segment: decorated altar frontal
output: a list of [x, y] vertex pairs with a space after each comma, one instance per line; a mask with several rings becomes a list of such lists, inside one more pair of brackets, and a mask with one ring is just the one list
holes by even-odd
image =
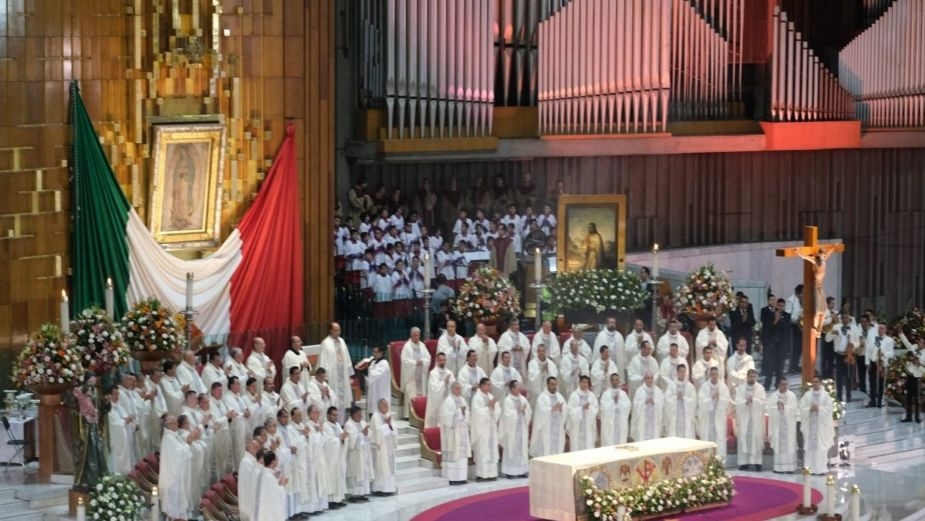
[[621, 491], [651, 485], [663, 481], [684, 478], [695, 478], [707, 471], [715, 455], [716, 447], [715, 443], [685, 438], [670, 437], [654, 440], [604, 447], [531, 459], [529, 472], [530, 515], [548, 520], [567, 521], [589, 519], [581, 482], [586, 477], [591, 478], [598, 489]]

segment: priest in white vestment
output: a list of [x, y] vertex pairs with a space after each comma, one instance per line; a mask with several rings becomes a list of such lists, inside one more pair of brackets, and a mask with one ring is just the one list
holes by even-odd
[[501, 461], [501, 471], [507, 478], [526, 477], [529, 465], [529, 426], [532, 416], [532, 409], [525, 395], [526, 389], [521, 382], [511, 382], [510, 387], [511, 391], [502, 402], [499, 423], [499, 443], [503, 450]]
[[183, 351], [183, 359], [178, 366], [176, 375], [181, 387], [193, 390], [199, 394], [207, 393], [207, 388], [196, 369], [197, 362], [195, 353], [192, 351]]
[[190, 496], [193, 452], [189, 442], [195, 440], [191, 434], [184, 439], [178, 431], [178, 420], [174, 415], [168, 415], [165, 421], [165, 427], [160, 446], [160, 468], [158, 476], [158, 488], [161, 502], [160, 509], [163, 514], [175, 519], [189, 519], [194, 509], [198, 509], [198, 504], [194, 507], [190, 502]]
[[[619, 367], [625, 367], [625, 354], [624, 337], [617, 328], [617, 322], [615, 317], [609, 317], [606, 321], [606, 327], [595, 336], [593, 348], [593, 353], [600, 353], [600, 349], [605, 346], [609, 349], [608, 353], [612, 361]], [[620, 366], [620, 359], [623, 359], [624, 365]], [[603, 381], [605, 389], [607, 386], [607, 380]], [[593, 381], [591, 386], [597, 391], [597, 388], [593, 386]], [[602, 392], [603, 389], [598, 392]]]
[[634, 392], [630, 431], [630, 436], [634, 442], [650, 440], [661, 437], [663, 417], [664, 397], [662, 391], [655, 383], [654, 372], [648, 371], [644, 374], [642, 385]]
[[610, 350], [608, 346], [603, 345], [598, 349], [599, 357], [595, 359], [590, 368], [591, 388], [592, 392], [598, 397], [609, 387], [608, 383], [610, 374], [616, 373], [620, 372], [616, 364], [612, 359], [610, 355]]
[[146, 399], [150, 400], [150, 407], [148, 417], [144, 420], [148, 434], [148, 443], [149, 451], [155, 451], [160, 447], [160, 443], [162, 431], [162, 424], [168, 413], [167, 402], [161, 389], [160, 382], [163, 381], [163, 373], [161, 369], [157, 368], [152, 370], [150, 377], [145, 379], [143, 383], [144, 386]]
[[580, 353], [580, 343], [571, 341], [566, 344], [568, 351], [563, 354], [559, 367], [559, 377], [562, 381], [563, 391], [568, 397], [573, 392], [579, 388], [579, 379], [581, 375], [586, 375], [590, 374], [588, 361]]
[[794, 393], [790, 391], [788, 381], [783, 377], [778, 383], [778, 389], [769, 396], [766, 402], [766, 412], [768, 416], [768, 441], [774, 453], [774, 472], [788, 473], [796, 471], [797, 453], [797, 426], [799, 411], [799, 403]]
[[638, 355], [641, 354], [642, 346], [647, 343], [650, 347], [654, 347], [654, 342], [650, 334], [644, 330], [644, 322], [640, 319], [635, 319], [633, 328], [626, 336], [624, 341], [625, 363], [619, 366], [628, 368], [629, 363]]
[[499, 403], [509, 393], [509, 383], [512, 381], [521, 381], [522, 377], [521, 373], [512, 365], [512, 354], [508, 351], [501, 351], [501, 362], [494, 370], [490, 376], [491, 384], [491, 391], [495, 398]]
[[527, 365], [531, 351], [531, 345], [527, 337], [520, 330], [520, 323], [515, 319], [510, 324], [508, 328], [500, 337], [497, 343], [498, 351], [502, 353], [506, 351], [511, 352], [511, 364], [521, 375], [526, 373]]
[[497, 424], [500, 416], [501, 408], [499, 401], [492, 392], [493, 383], [488, 378], [481, 380], [479, 391], [473, 397], [471, 403], [470, 432], [470, 438], [473, 449], [473, 458], [475, 465], [476, 480], [489, 480], [497, 478], [499, 457]]
[[307, 475], [308, 491], [304, 500], [305, 508], [309, 514], [321, 512], [328, 509], [328, 495], [326, 472], [326, 439], [323, 426], [324, 418], [321, 410], [316, 404], [311, 404], [308, 409], [308, 413], [303, 425], [308, 432], [306, 443], [308, 468]]
[[755, 370], [755, 364], [751, 355], [746, 352], [747, 342], [746, 338], [739, 338], [736, 344], [736, 350], [734, 354], [730, 356], [725, 366], [728, 385], [731, 393], [735, 394], [737, 388], [746, 383], [749, 371]]
[[686, 365], [680, 363], [677, 367], [677, 376], [675, 380], [668, 381], [664, 393], [664, 436], [669, 437], [680, 437], [692, 439], [696, 438], [697, 391], [689, 379]]
[[441, 442], [441, 475], [449, 480], [451, 485], [463, 484], [467, 481], [468, 467], [468, 460], [472, 453], [469, 432], [470, 427], [468, 407], [465, 399], [462, 394], [462, 384], [454, 381], [451, 385], [451, 392], [442, 402], [438, 412], [438, 423], [440, 428]]
[[240, 379], [242, 382], [246, 382], [248, 378], [253, 376], [247, 368], [244, 358], [243, 350], [238, 347], [231, 348], [231, 358], [227, 361], [225, 366], [228, 376], [234, 376]]
[[489, 377], [478, 363], [478, 356], [475, 350], [469, 349], [466, 358], [466, 364], [458, 371], [456, 380], [462, 385], [462, 394], [468, 404], [471, 400], [471, 398], [478, 390], [481, 379]]
[[558, 368], [555, 361], [547, 355], [547, 347], [542, 343], [534, 346], [534, 351], [535, 355], [528, 364], [527, 379], [527, 397], [532, 407], [535, 407], [537, 398], [546, 390], [546, 382], [549, 377], [558, 377]]
[[661, 389], [665, 390], [670, 382], [676, 381], [678, 374], [678, 367], [682, 365], [687, 366], [687, 360], [680, 355], [680, 350], [678, 344], [673, 344], [669, 347], [667, 355], [661, 359], [658, 377], [658, 384]]
[[456, 379], [454, 373], [449, 370], [446, 366], [446, 354], [437, 352], [436, 357], [436, 365], [430, 372], [428, 380], [426, 405], [424, 423], [425, 428], [438, 426], [440, 422], [439, 415], [445, 399], [450, 394], [450, 386]]
[[309, 472], [311, 466], [308, 436], [312, 433], [304, 423], [304, 414], [301, 408], [294, 407], [287, 415], [285, 410], [281, 410], [279, 415], [280, 433], [285, 436], [289, 446], [291, 454], [290, 464], [284, 469], [284, 474], [288, 480], [286, 487], [286, 509], [289, 516], [307, 515], [310, 504], [319, 502], [321, 486], [312, 482]]
[[346, 506], [347, 482], [346, 475], [347, 467], [346, 463], [347, 449], [346, 441], [349, 435], [337, 421], [338, 417], [338, 410], [332, 406], [327, 411], [327, 421], [323, 423], [325, 465], [324, 470], [326, 490], [329, 507], [336, 508]]
[[310, 403], [318, 406], [321, 411], [327, 411], [328, 408], [336, 405], [338, 399], [335, 391], [329, 386], [327, 378], [327, 369], [320, 365], [315, 369], [313, 377], [306, 386]]
[[230, 409], [222, 400], [223, 388], [220, 382], [214, 382], [209, 397], [200, 397], [200, 409], [209, 413], [211, 418], [210, 427], [212, 442], [212, 465], [215, 469], [216, 476], [221, 477], [233, 471], [234, 461], [230, 425], [236, 412]]
[[397, 446], [397, 430], [392, 426], [393, 420], [388, 399], [381, 399], [378, 403], [378, 410], [371, 418], [371, 444], [374, 470], [372, 487], [373, 495], [391, 495], [397, 492], [395, 453]]
[[209, 362], [203, 368], [201, 378], [206, 389], [211, 390], [214, 383], [219, 382], [223, 388], [227, 386], [227, 375], [224, 366], [222, 354], [216, 350], [209, 354]]
[[715, 367], [711, 367], [709, 374], [709, 380], [702, 384], [698, 392], [698, 433], [701, 440], [715, 442], [717, 447], [716, 454], [725, 461], [727, 452], [727, 421], [731, 399], [727, 386], [719, 377], [719, 370]]
[[134, 437], [134, 450], [136, 455], [139, 459], [144, 457], [149, 451], [149, 437], [147, 419], [150, 413], [151, 405], [150, 398], [144, 388], [138, 386], [138, 379], [133, 373], [125, 373], [122, 377], [120, 387], [120, 403], [125, 400], [129, 411], [135, 418], [137, 426]]
[[297, 335], [290, 338], [290, 344], [289, 348], [284, 355], [282, 360], [281, 367], [283, 374], [289, 374], [290, 367], [299, 367], [300, 371], [300, 380], [303, 385], [307, 385], [311, 379], [312, 371], [312, 366], [306, 353], [304, 352], [301, 339]]
[[696, 359], [702, 358], [704, 347], [710, 346], [717, 358], [725, 359], [728, 355], [729, 343], [724, 333], [718, 328], [716, 319], [712, 318], [707, 321], [707, 326], [699, 331], [695, 339]]
[[232, 452], [233, 460], [240, 460], [243, 456], [246, 439], [250, 434], [247, 430], [247, 424], [250, 417], [250, 412], [247, 408], [243, 400], [239, 395], [240, 389], [240, 382], [237, 377], [231, 376], [229, 379], [229, 388], [222, 394], [222, 400], [229, 410], [235, 411], [236, 413], [230, 422], [230, 429], [232, 441]]
[[455, 320], [449, 319], [447, 323], [446, 331], [438, 338], [437, 353], [444, 353], [446, 357], [446, 368], [451, 371], [454, 375], [458, 373], [460, 368], [466, 363], [466, 356], [469, 349], [463, 337], [456, 332], [457, 325]]
[[285, 486], [288, 482], [287, 478], [279, 476], [278, 468], [279, 460], [277, 454], [271, 451], [265, 453], [263, 457], [263, 465], [259, 466], [259, 473], [256, 480], [255, 501], [254, 509], [255, 513], [253, 521], [277, 521], [287, 519]]
[[599, 401], [601, 430], [600, 438], [602, 447], [626, 443], [629, 433], [629, 420], [632, 407], [632, 402], [622, 388], [619, 372], [614, 372], [609, 375], [609, 387], [602, 393]]
[[250, 377], [246, 380], [245, 390], [241, 393], [241, 397], [244, 402], [245, 406], [250, 413], [247, 423], [248, 430], [251, 431], [256, 427], [264, 425], [265, 421], [269, 418], [275, 419], [275, 413], [269, 416], [264, 409], [261, 396], [262, 380], [260, 383], [256, 378]]
[[110, 405], [110, 410], [107, 415], [109, 434], [109, 444], [108, 461], [110, 473], [127, 475], [133, 468], [139, 456], [135, 450], [135, 434], [139, 427], [139, 424], [129, 397], [122, 395], [119, 387], [113, 385], [108, 394]]
[[178, 416], [185, 400], [185, 389], [181, 386], [176, 377], [177, 368], [175, 363], [171, 360], [167, 360], [163, 362], [163, 376], [160, 380], [160, 390], [165, 399], [168, 413], [173, 416]]
[[[239, 517], [241, 521], [253, 521], [256, 487], [256, 479], [242, 479], [238, 481], [238, 499]], [[261, 463], [257, 461], [256, 456], [257, 452], [261, 449], [259, 442], [252, 439], [246, 444], [246, 452], [240, 460], [237, 468], [238, 476], [254, 476], [259, 475]], [[163, 491], [163, 487], [158, 489]], [[163, 465], [163, 458], [161, 461]]]
[[476, 351], [479, 366], [482, 368], [486, 375], [490, 375], [494, 369], [498, 348], [496, 342], [491, 337], [487, 335], [485, 324], [479, 323], [476, 327], [476, 334], [470, 338], [468, 343], [469, 349]]
[[545, 346], [548, 357], [558, 364], [562, 354], [558, 337], [552, 330], [552, 323], [546, 319], [543, 323], [540, 331], [535, 334], [532, 343], [532, 352], [535, 353], [539, 345]]
[[363, 418], [363, 410], [353, 405], [349, 411], [349, 417], [344, 426], [344, 431], [349, 435], [346, 441], [347, 451], [346, 459], [347, 465], [346, 473], [348, 501], [355, 502], [367, 501], [370, 493], [373, 476], [373, 464], [369, 437], [370, 427]]
[[203, 475], [206, 469], [205, 463], [207, 454], [207, 449], [202, 439], [203, 435], [202, 429], [192, 424], [189, 416], [182, 414], [178, 418], [178, 432], [182, 438], [187, 440], [191, 448], [190, 475], [190, 485], [187, 492], [189, 495], [189, 502], [193, 512], [198, 511], [199, 501], [204, 490], [205, 489]]
[[385, 356], [385, 352], [382, 347], [376, 346], [373, 349], [373, 360], [371, 361], [367, 370], [366, 383], [366, 395], [367, 411], [369, 415], [374, 414], [376, 409], [375, 405], [382, 399], [390, 400], [392, 391], [391, 382], [391, 369], [388, 361]]
[[401, 354], [401, 387], [404, 397], [404, 404], [403, 417], [408, 417], [410, 413], [410, 403], [412, 398], [419, 396], [426, 396], [427, 382], [431, 359], [430, 353], [421, 339], [421, 332], [419, 328], [415, 327], [411, 329], [410, 338], [404, 345]]
[[673, 319], [669, 323], [667, 331], [659, 338], [656, 349], [656, 358], [661, 361], [665, 359], [669, 354], [671, 344], [677, 344], [679, 356], [686, 361], [690, 348], [688, 341], [680, 332], [682, 325], [680, 321]]
[[640, 353], [632, 358], [627, 367], [629, 394], [635, 396], [635, 392], [643, 382], [646, 373], [650, 372], [654, 375], [659, 374], [659, 365], [652, 353], [652, 347], [650, 343], [644, 341], [640, 347]]
[[814, 377], [812, 381], [812, 388], [805, 393], [800, 401], [800, 414], [801, 422], [800, 429], [803, 437], [804, 459], [804, 466], [809, 467], [811, 474], [825, 474], [828, 470], [828, 453], [834, 442], [833, 401], [827, 392], [822, 388], [819, 377]]
[[698, 390], [709, 378], [709, 373], [711, 369], [716, 368], [718, 372], [718, 376], [720, 380], [724, 380], [725, 376], [725, 372], [723, 358], [717, 356], [712, 347], [706, 346], [703, 351], [703, 357], [696, 361], [691, 371], [691, 379], [693, 383]]
[[[186, 416], [189, 423], [189, 430], [197, 429], [200, 433], [200, 438], [193, 444], [202, 451], [202, 464], [197, 467], [193, 467], [192, 476], [193, 483], [203, 492], [211, 483], [213, 478], [212, 473], [212, 459], [213, 442], [210, 428], [211, 422], [211, 414], [199, 409], [199, 396], [194, 390], [189, 390], [186, 395], [187, 399], [182, 411], [181, 417]], [[201, 395], [204, 399], [208, 400], [207, 395]]]
[[302, 371], [297, 367], [292, 367], [287, 370], [289, 377], [281, 386], [280, 395], [280, 401], [282, 408], [291, 411], [291, 409], [297, 407], [307, 411], [307, 406], [310, 402], [308, 391], [301, 382]]
[[547, 380], [547, 390], [537, 398], [533, 425], [530, 442], [530, 456], [538, 457], [564, 453], [565, 437], [564, 425], [566, 416], [565, 411], [566, 402], [558, 390], [558, 382], [556, 377], [549, 376]]
[[580, 355], [586, 362], [590, 366], [593, 356], [592, 348], [583, 337], [583, 330], [574, 328], [571, 331], [569, 336], [565, 338], [562, 344], [563, 353], [571, 350], [571, 344], [576, 344]]
[[335, 394], [336, 400], [332, 405], [338, 408], [338, 421], [341, 425], [345, 419], [347, 409], [351, 406], [353, 394], [352, 387], [352, 377], [354, 373], [354, 367], [345, 341], [341, 336], [341, 326], [336, 322], [332, 322], [329, 326], [329, 335], [321, 341], [318, 365], [326, 369], [328, 384]]
[[594, 448], [597, 440], [597, 418], [599, 407], [597, 398], [591, 390], [590, 376], [584, 375], [580, 377], [579, 389], [571, 394], [568, 401], [566, 425], [570, 443], [569, 451], [574, 452]]
[[268, 377], [275, 379], [276, 375], [276, 367], [272, 360], [265, 352], [266, 348], [266, 344], [264, 339], [260, 337], [256, 337], [253, 341], [253, 349], [246, 361], [246, 367], [251, 374], [261, 382]]
[[736, 418], [735, 427], [737, 443], [737, 459], [740, 470], [762, 470], [762, 460], [765, 443], [765, 424], [766, 394], [762, 385], [757, 382], [757, 371], [752, 369], [747, 372], [746, 383], [738, 387], [735, 392], [734, 399], [735, 414]]

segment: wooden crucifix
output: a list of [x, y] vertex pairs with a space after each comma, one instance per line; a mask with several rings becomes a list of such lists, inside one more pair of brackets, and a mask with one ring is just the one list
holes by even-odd
[[804, 260], [803, 307], [804, 326], [802, 332], [802, 383], [810, 383], [814, 375], [816, 356], [816, 341], [821, 335], [821, 330], [827, 308], [823, 284], [825, 276], [827, 258], [835, 253], [844, 251], [844, 244], [840, 243], [828, 244], [818, 244], [818, 228], [814, 226], [804, 226], [803, 232], [804, 240], [804, 245], [800, 247], [781, 248], [776, 250], [776, 255], [782, 257], [798, 257]]

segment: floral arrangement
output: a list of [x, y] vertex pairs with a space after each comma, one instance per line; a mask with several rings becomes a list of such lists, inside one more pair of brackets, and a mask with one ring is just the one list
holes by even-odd
[[[837, 399], [836, 382], [832, 379], [824, 379], [820, 381], [822, 389], [828, 394], [832, 401], [833, 405], [833, 410], [832, 414], [833, 418], [836, 422], [845, 416], [845, 406]], [[804, 383], [801, 387], [804, 394], [810, 390], [812, 386], [808, 383]]]
[[111, 474], [103, 477], [91, 491], [88, 514], [90, 519], [106, 521], [113, 520], [121, 520], [130, 521], [140, 519], [144, 505], [144, 500], [139, 488], [133, 481], [122, 475]]
[[888, 400], [892, 400], [901, 404], [905, 404], [905, 379], [907, 375], [907, 364], [911, 363], [921, 365], [921, 362], [916, 354], [912, 351], [904, 349], [899, 349], [894, 352], [894, 356], [890, 358], [885, 377], [885, 387], [884, 394]]
[[456, 307], [459, 316], [478, 322], [498, 320], [508, 321], [520, 315], [520, 294], [507, 277], [497, 270], [488, 266], [484, 266], [477, 269], [475, 273], [462, 285], [457, 296]]
[[26, 345], [17, 357], [13, 367], [13, 380], [19, 387], [26, 387], [42, 385], [75, 384], [79, 381], [84, 372], [79, 351], [72, 347], [72, 339], [66, 336], [62, 336], [59, 328], [55, 324], [47, 323], [41, 326], [38, 332], [34, 333]]
[[711, 316], [718, 317], [731, 310], [735, 302], [735, 298], [731, 281], [727, 274], [718, 270], [710, 263], [691, 272], [683, 283], [676, 289], [676, 307], [679, 313], [683, 313], [693, 316], [713, 315]]
[[640, 308], [646, 299], [650, 298], [650, 294], [643, 286], [641, 281], [635, 273], [616, 269], [599, 269], [597, 270], [582, 270], [560, 274], [550, 283], [547, 301], [559, 312], [576, 311], [589, 309], [599, 313], [606, 311], [620, 311]]
[[73, 319], [70, 326], [75, 346], [80, 352], [83, 367], [87, 370], [100, 374], [106, 372], [125, 363], [129, 357], [129, 351], [122, 339], [122, 334], [117, 327], [104, 311], [96, 306], [84, 310]]
[[716, 456], [710, 463], [704, 473], [696, 476], [666, 480], [632, 488], [616, 490], [601, 490], [590, 475], [580, 478], [579, 483], [587, 508], [589, 518], [607, 521], [617, 521], [617, 510], [622, 504], [633, 517], [640, 517], [672, 513], [716, 503], [729, 502], [734, 494], [733, 480], [726, 474], [722, 459]]
[[122, 336], [131, 351], [166, 352], [174, 351], [183, 341], [185, 324], [185, 319], [181, 314], [172, 312], [164, 306], [155, 298], [149, 298], [135, 303], [124, 316], [121, 323]]
[[891, 329], [894, 331], [904, 333], [908, 341], [915, 344], [920, 337], [925, 337], [925, 311], [917, 307], [915, 307], [897, 320]]

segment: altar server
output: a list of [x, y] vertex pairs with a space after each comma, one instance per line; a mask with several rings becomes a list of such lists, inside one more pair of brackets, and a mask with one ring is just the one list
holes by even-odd
[[633, 441], [642, 441], [655, 439], [661, 437], [663, 408], [664, 402], [663, 392], [654, 384], [654, 375], [653, 371], [647, 371], [643, 377], [643, 383], [635, 392], [633, 396], [633, 403], [630, 432]]
[[463, 484], [467, 481], [468, 467], [468, 461], [471, 454], [469, 411], [466, 401], [462, 394], [462, 385], [455, 381], [450, 384], [450, 394], [444, 398], [438, 411], [438, 416], [441, 438], [441, 446], [442, 476], [448, 479], [451, 485]]
[[720, 380], [718, 368], [712, 366], [709, 373], [709, 380], [702, 384], [698, 392], [698, 418], [699, 436], [701, 440], [710, 441], [716, 443], [716, 455], [720, 457], [725, 461], [727, 448], [726, 444], [727, 436], [727, 420], [731, 398], [727, 387], [724, 382]]
[[418, 327], [412, 327], [409, 340], [404, 344], [401, 354], [401, 389], [404, 395], [404, 416], [410, 415], [410, 402], [413, 397], [420, 396], [426, 396], [428, 373], [430, 367], [431, 357], [428, 350], [420, 338], [421, 332]]
[[590, 388], [590, 377], [584, 375], [580, 377], [579, 389], [573, 392], [569, 398], [567, 413], [566, 428], [569, 436], [571, 452], [594, 448], [597, 438], [597, 416], [599, 407], [597, 398]]
[[509, 384], [510, 392], [502, 402], [502, 409], [499, 424], [499, 441], [503, 450], [501, 462], [501, 472], [507, 477], [527, 477], [529, 462], [529, 426], [532, 416], [532, 409], [526, 397], [526, 389], [519, 381], [514, 381]]
[[771, 394], [766, 402], [766, 412], [768, 416], [768, 440], [774, 453], [774, 472], [792, 472], [796, 470], [797, 452], [797, 442], [796, 429], [799, 411], [798, 401], [794, 393], [790, 391], [788, 381], [783, 378], [779, 380], [777, 390]]
[[515, 319], [510, 324], [507, 330], [502, 334], [497, 343], [498, 350], [502, 353], [508, 350], [511, 354], [511, 364], [521, 375], [526, 373], [527, 364], [531, 351], [531, 345], [528, 339], [520, 330], [520, 323]]
[[537, 457], [558, 454], [564, 452], [565, 436], [564, 428], [565, 418], [565, 400], [558, 391], [558, 382], [556, 377], [549, 376], [547, 380], [547, 390], [538, 397], [536, 402], [535, 417], [530, 443], [530, 456]]
[[630, 414], [632, 409], [632, 403], [627, 394], [622, 390], [619, 372], [612, 372], [609, 376], [609, 386], [602, 394], [599, 401], [601, 429], [600, 439], [602, 447], [626, 443], [629, 433], [628, 427]]
[[335, 401], [331, 404], [338, 409], [338, 423], [343, 423], [347, 409], [351, 406], [353, 393], [351, 385], [354, 369], [346, 343], [341, 336], [341, 327], [336, 321], [329, 324], [329, 335], [321, 341], [318, 365], [326, 369], [328, 384], [335, 394]]
[[696, 439], [697, 390], [689, 380], [686, 365], [680, 363], [677, 367], [677, 379], [667, 382], [664, 394], [664, 424], [665, 436], [673, 436]]
[[473, 449], [473, 456], [477, 480], [492, 480], [497, 478], [499, 458], [497, 424], [501, 410], [500, 403], [492, 392], [493, 382], [486, 378], [480, 381], [479, 392], [474, 395], [471, 402], [470, 437]]
[[[765, 444], [765, 424], [764, 420], [766, 399], [766, 394], [762, 385], [757, 382], [757, 373], [755, 369], [750, 369], [747, 373], [745, 384], [736, 388], [734, 402], [736, 421], [735, 426], [737, 443], [737, 458], [740, 470], [762, 470], [762, 457]], [[744, 345], [741, 350], [744, 354]]]
[[450, 393], [450, 386], [456, 380], [453, 372], [446, 368], [446, 354], [438, 352], [436, 356], [436, 365], [430, 372], [427, 388], [427, 396], [424, 423], [425, 428], [437, 426], [440, 422], [439, 418], [440, 410], [446, 398]]
[[804, 465], [809, 468], [811, 473], [820, 475], [828, 472], [828, 453], [834, 442], [833, 401], [827, 392], [823, 389], [819, 377], [814, 377], [812, 381], [812, 388], [803, 395], [800, 402], [800, 413], [801, 423], [800, 428], [804, 442]]

